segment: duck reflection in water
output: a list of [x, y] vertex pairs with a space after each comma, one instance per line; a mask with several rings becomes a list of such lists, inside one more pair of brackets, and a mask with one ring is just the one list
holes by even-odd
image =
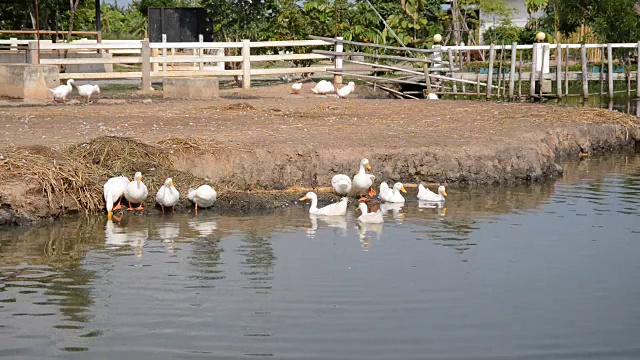
[[401, 211], [404, 205], [404, 203], [396, 203], [384, 202], [380, 204], [380, 208], [385, 215], [386, 213], [391, 212], [393, 219], [398, 223], [402, 223], [403, 220], [405, 216]]
[[318, 220], [326, 224], [329, 228], [333, 228], [336, 236], [346, 237], [347, 233], [347, 220], [345, 216], [325, 216], [312, 214], [308, 214], [311, 222], [311, 227], [307, 228], [305, 226], [307, 237], [311, 238], [315, 238], [316, 232], [318, 228]]
[[180, 235], [180, 227], [179, 223], [167, 221], [168, 222], [161, 222], [156, 224], [155, 229], [156, 234], [159, 239], [166, 245], [168, 253], [174, 253], [176, 249], [175, 245], [175, 241]]
[[188, 222], [189, 227], [199, 233], [199, 236], [206, 237], [213, 234], [217, 229], [217, 223], [214, 219], [204, 220], [193, 219]]
[[141, 257], [143, 247], [149, 237], [149, 230], [144, 221], [132, 220], [125, 224], [121, 222], [122, 223], [115, 224], [112, 220], [108, 220], [105, 226], [105, 244], [110, 246], [110, 248], [119, 248], [125, 246], [130, 246], [136, 249], [136, 256]]
[[442, 217], [446, 216], [446, 212], [447, 210], [445, 206], [444, 208], [444, 203], [440, 202], [434, 202], [419, 200], [418, 202], [418, 206], [421, 212], [424, 209], [437, 209], [438, 215]]
[[381, 238], [382, 233], [383, 225], [382, 223], [359, 223], [356, 227], [358, 231], [359, 239], [362, 247], [365, 251], [369, 248], [372, 235], [375, 235], [376, 240]]

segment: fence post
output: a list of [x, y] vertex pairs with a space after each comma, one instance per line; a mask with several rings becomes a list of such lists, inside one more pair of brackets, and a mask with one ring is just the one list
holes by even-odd
[[587, 55], [586, 48], [585, 44], [581, 44], [581, 61], [583, 92], [583, 98], [587, 101], [589, 96], [588, 83], [587, 62]]
[[613, 44], [609, 43], [607, 44], [608, 72], [608, 94], [610, 98], [613, 98], [614, 94], [613, 64], [612, 45]]
[[[343, 62], [343, 56], [337, 55], [336, 57], [335, 55], [334, 66], [337, 73], [338, 74], [334, 74], [334, 84], [337, 85], [342, 84], [343, 79], [341, 74]], [[335, 52], [338, 53], [342, 53], [343, 51], [343, 37], [336, 37], [335, 48]]]
[[162, 57], [164, 58], [162, 64], [162, 71], [165, 72], [166, 70], [166, 60], [167, 52], [166, 45], [167, 39], [166, 34], [162, 34], [162, 41], [163, 45], [162, 52]]
[[535, 94], [536, 77], [537, 69], [537, 61], [538, 43], [534, 43], [532, 46], [532, 64], [530, 76], [530, 95], [532, 98]]
[[542, 44], [542, 51], [541, 66], [539, 80], [539, 92], [541, 99], [545, 91], [551, 92], [551, 84], [546, 81], [544, 76], [545, 72], [545, 67], [548, 68], [550, 64], [546, 62], [548, 58], [550, 63], [550, 48], [549, 44]]
[[425, 75], [425, 81], [427, 93], [430, 93], [432, 90], [430, 78], [429, 69], [429, 63], [425, 63], [423, 66], [423, 70]]
[[18, 49], [18, 43], [17, 38], [10, 38], [10, 42], [11, 42], [10, 46], [10, 50], [13, 51], [17, 51]]
[[[637, 51], [638, 49], [637, 60], [637, 69], [636, 73], [637, 87], [636, 98], [640, 99], [640, 40], [638, 43]], [[638, 111], [640, 111], [640, 106], [638, 106]]]
[[142, 76], [142, 93], [148, 93], [152, 91], [151, 84], [151, 77], [150, 54], [150, 50], [149, 39], [146, 39], [141, 42], [141, 50], [142, 64], [141, 68]]
[[243, 59], [242, 72], [243, 70], [242, 87], [244, 89], [250, 89], [250, 40], [244, 39], [242, 41], [242, 55]]
[[28, 46], [29, 59], [29, 63], [33, 65], [37, 65], [39, 63], [38, 54], [38, 45], [36, 41], [29, 41]]
[[513, 42], [511, 48], [511, 64], [510, 69], [509, 84], [509, 88], [508, 95], [509, 99], [513, 99], [514, 95], [515, 77], [516, 66], [517, 48], [517, 42]]
[[[204, 64], [203, 60], [201, 60], [200, 61], [199, 66], [199, 70], [202, 71], [204, 70]], [[200, 47], [202, 48], [199, 48], [199, 57], [202, 59], [203, 57], [204, 48]], [[202, 34], [199, 34], [199, 42], [202, 44], [204, 42]]]
[[490, 46], [489, 67], [488, 71], [487, 88], [487, 98], [490, 99], [492, 98], [492, 89], [493, 75], [493, 71], [495, 56], [495, 46], [492, 42]]
[[562, 98], [562, 44], [558, 42], [556, 49], [556, 68], [557, 96], [559, 99]]
[[[455, 66], [453, 58], [453, 53], [451, 47], [450, 49], [449, 47], [448, 52], [449, 69], [451, 73], [451, 77], [455, 79], [454, 66]], [[452, 82], [452, 91], [456, 94], [457, 94], [457, 83], [454, 79]], [[457, 99], [457, 95], [455, 95], [454, 94], [454, 99]]]

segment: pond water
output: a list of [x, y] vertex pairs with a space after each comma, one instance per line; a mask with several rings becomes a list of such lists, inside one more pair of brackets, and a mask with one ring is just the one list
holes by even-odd
[[384, 226], [357, 227], [354, 210], [340, 220], [311, 219], [302, 205], [257, 216], [219, 215], [215, 210], [169, 216], [144, 217], [126, 214], [120, 223], [107, 222], [103, 217], [69, 218], [38, 229], [0, 229], [0, 356], [15, 359], [88, 358], [97, 359], [267, 358], [296, 359], [640, 359], [640, 155], [623, 154], [565, 165], [565, 177], [557, 182], [514, 187], [450, 188], [446, 208], [430, 208], [411, 199], [402, 209], [387, 209]]

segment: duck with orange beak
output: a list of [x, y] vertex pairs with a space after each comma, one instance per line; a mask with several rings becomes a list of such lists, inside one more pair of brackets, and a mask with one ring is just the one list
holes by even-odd
[[141, 211], [144, 210], [143, 203], [146, 199], [148, 195], [148, 190], [146, 186], [142, 181], [142, 176], [141, 172], [136, 172], [134, 176], [134, 181], [130, 182], [127, 187], [125, 193], [125, 197], [128, 202], [128, 211], [132, 211], [135, 209], [131, 206], [131, 202], [140, 204], [135, 210]]
[[165, 213], [164, 208], [167, 207], [171, 207], [173, 214], [175, 205], [179, 200], [179, 193], [175, 187], [172, 178], [167, 178], [164, 184], [158, 191], [156, 197], [156, 202], [161, 206], [163, 215]]
[[353, 188], [360, 197], [360, 201], [367, 201], [366, 194], [370, 196], [375, 196], [376, 193], [372, 186], [375, 176], [371, 174], [367, 174], [365, 168], [368, 170], [371, 170], [371, 165], [369, 164], [369, 160], [365, 158], [361, 160], [359, 167], [359, 171], [354, 177], [352, 183]]

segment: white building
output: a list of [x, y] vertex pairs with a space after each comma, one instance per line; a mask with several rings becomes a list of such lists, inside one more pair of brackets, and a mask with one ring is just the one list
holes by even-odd
[[[529, 21], [529, 15], [525, 4], [525, 0], [502, 0], [506, 3], [507, 7], [512, 9], [513, 13], [510, 19], [511, 23], [516, 26], [525, 27]], [[479, 17], [481, 31], [483, 32], [493, 27], [500, 25], [504, 19], [494, 14], [488, 14], [481, 9]], [[534, 19], [544, 14], [542, 10], [533, 14]]]

